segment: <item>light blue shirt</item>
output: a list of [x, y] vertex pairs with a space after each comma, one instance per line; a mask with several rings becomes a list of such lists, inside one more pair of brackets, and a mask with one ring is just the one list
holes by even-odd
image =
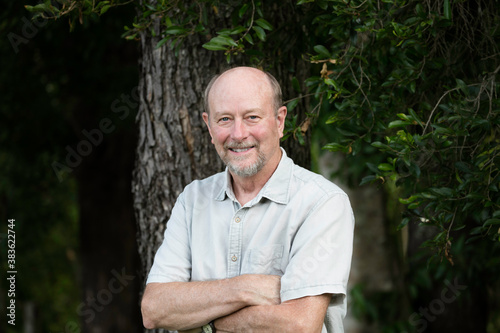
[[202, 281], [229, 278], [245, 274], [271, 274], [281, 276], [281, 301], [327, 293], [334, 294], [328, 310], [322, 332], [343, 332], [342, 320], [346, 313], [346, 293], [352, 253], [354, 218], [348, 197], [339, 187], [324, 178], [297, 165], [283, 151], [283, 155], [277, 169], [256, 197], [242, 207], [236, 199], [232, 190], [230, 174], [227, 170], [202, 180], [197, 180], [188, 185], [178, 198], [168, 222], [163, 242], [157, 252], [147, 282]]

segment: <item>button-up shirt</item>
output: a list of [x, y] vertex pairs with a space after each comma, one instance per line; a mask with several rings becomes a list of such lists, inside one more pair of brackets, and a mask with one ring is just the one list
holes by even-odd
[[188, 185], [178, 198], [167, 225], [163, 242], [157, 252], [147, 282], [202, 281], [229, 278], [244, 274], [271, 274], [281, 276], [281, 301], [329, 293], [334, 295], [328, 308], [322, 332], [343, 332], [342, 320], [346, 312], [346, 292], [352, 254], [354, 219], [348, 197], [339, 187], [322, 177], [295, 164], [282, 149], [282, 158], [276, 170], [255, 198], [241, 207], [232, 190], [230, 174], [227, 170], [202, 180], [197, 180]]

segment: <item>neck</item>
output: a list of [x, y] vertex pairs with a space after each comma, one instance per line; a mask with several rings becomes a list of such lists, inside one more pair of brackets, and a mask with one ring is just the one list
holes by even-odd
[[265, 165], [263, 169], [253, 176], [249, 177], [241, 177], [230, 172], [231, 174], [233, 191], [235, 196], [239, 203], [243, 206], [257, 196], [257, 195], [271, 177], [275, 171], [281, 159], [282, 151], [281, 153], [281, 149], [277, 157], [271, 160]]

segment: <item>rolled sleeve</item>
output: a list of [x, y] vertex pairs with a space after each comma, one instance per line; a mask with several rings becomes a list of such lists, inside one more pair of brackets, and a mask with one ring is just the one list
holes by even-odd
[[154, 262], [148, 276], [147, 283], [158, 282], [162, 282], [189, 281], [191, 276], [192, 261], [191, 260], [190, 233], [185, 216], [184, 197], [182, 193], [177, 200], [166, 228], [164, 235], [164, 239], [155, 256]]
[[295, 235], [289, 256], [289, 262], [281, 281], [282, 288], [281, 295], [282, 301], [308, 296], [320, 295], [325, 293], [345, 295], [347, 287], [352, 255], [352, 245], [354, 225], [354, 219], [348, 197], [343, 193], [335, 193], [318, 202]]

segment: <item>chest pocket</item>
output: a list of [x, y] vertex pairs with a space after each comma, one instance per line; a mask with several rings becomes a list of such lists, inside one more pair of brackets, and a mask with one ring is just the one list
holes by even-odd
[[282, 260], [283, 256], [284, 246], [279, 244], [274, 245], [270, 245], [262, 247], [250, 249], [247, 254], [247, 258], [242, 264], [242, 270], [241, 274], [257, 274], [276, 275], [283, 276], [282, 264]]

